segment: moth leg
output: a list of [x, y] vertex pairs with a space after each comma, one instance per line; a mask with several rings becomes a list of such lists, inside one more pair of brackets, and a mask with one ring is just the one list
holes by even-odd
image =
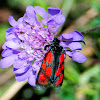
[[44, 48], [44, 50], [47, 50], [47, 46], [48, 47], [51, 45], [46, 45]]

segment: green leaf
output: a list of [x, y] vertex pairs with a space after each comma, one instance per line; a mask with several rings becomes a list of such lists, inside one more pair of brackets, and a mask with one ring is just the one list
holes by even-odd
[[100, 90], [97, 90], [95, 93], [94, 98], [93, 96], [93, 100], [100, 100]]
[[96, 65], [90, 68], [80, 75], [80, 82], [78, 83], [83, 84], [87, 84], [89, 82], [90, 78], [100, 73], [100, 65]]
[[70, 66], [71, 65], [67, 66], [69, 65], [65, 63], [65, 65], [68, 65], [66, 66], [65, 66], [64, 77], [75, 83], [78, 83], [79, 79], [79, 75], [80, 76], [78, 72], [75, 68]]
[[43, 97], [39, 100], [51, 100], [47, 97]]

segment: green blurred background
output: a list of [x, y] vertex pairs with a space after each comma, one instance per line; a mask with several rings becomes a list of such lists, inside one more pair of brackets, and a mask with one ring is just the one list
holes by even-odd
[[[29, 85], [27, 82], [23, 84], [20, 82], [21, 83], [16, 83], [13, 72], [11, 67], [7, 69], [1, 69], [0, 67], [0, 98], [4, 98], [4, 97], [8, 96], [7, 93], [11, 96], [10, 100], [100, 100], [100, 30], [98, 30], [85, 34], [84, 35], [84, 39], [87, 45], [83, 45], [83, 49], [82, 52], [87, 58], [87, 59], [84, 63], [80, 64], [73, 61], [70, 58], [66, 57], [65, 62], [64, 77], [64, 81], [61, 90], [55, 90], [53, 86], [50, 86], [49, 88], [42, 90], [38, 90], [35, 88]], [[40, 6], [46, 9], [47, 11], [47, 7], [54, 6], [63, 9], [63, 14], [65, 15], [66, 19], [65, 23], [62, 25], [58, 31], [58, 35], [60, 35], [64, 32], [70, 32], [74, 30], [77, 30], [81, 32], [96, 26], [100, 24], [100, 0], [0, 0], [0, 53], [1, 55], [2, 49], [2, 45], [4, 44], [5, 40], [5, 32], [7, 28], [11, 27], [8, 22], [8, 17], [13, 15], [16, 20], [20, 17], [24, 15], [27, 6], [29, 5], [36, 6]], [[18, 84], [22, 84], [22, 86], [17, 91], [19, 85]], [[11, 95], [12, 93], [14, 95], [12, 97]], [[0, 60], [2, 58], [0, 55]], [[14, 86], [13, 90], [12, 86]]]

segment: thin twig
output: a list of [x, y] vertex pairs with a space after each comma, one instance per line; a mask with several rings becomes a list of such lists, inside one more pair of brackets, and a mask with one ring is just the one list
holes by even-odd
[[96, 30], [100, 29], [100, 25], [98, 26], [97, 26], [88, 30], [82, 32], [80, 33], [85, 34]]
[[17, 93], [27, 82], [27, 80], [23, 82], [17, 82], [17, 81], [4, 93], [0, 98], [0, 100], [11, 100]]
[[0, 86], [4, 84], [8, 81], [13, 77], [14, 77], [13, 70], [12, 72], [12, 67], [4, 73], [0, 75]]

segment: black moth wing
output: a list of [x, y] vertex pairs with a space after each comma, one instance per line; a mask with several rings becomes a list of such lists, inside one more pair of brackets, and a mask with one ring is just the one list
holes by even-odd
[[62, 85], [63, 81], [64, 73], [64, 51], [63, 49], [60, 53], [60, 54], [57, 58], [56, 60], [55, 67], [54, 80], [53, 84], [56, 89], [60, 89]]
[[53, 69], [54, 61], [53, 62], [54, 56], [51, 49], [49, 49], [45, 55], [44, 59], [42, 63], [42, 65], [38, 74], [36, 82], [36, 86], [38, 89], [42, 89], [47, 87], [51, 85], [52, 83], [52, 76], [53, 72], [52, 74]]

